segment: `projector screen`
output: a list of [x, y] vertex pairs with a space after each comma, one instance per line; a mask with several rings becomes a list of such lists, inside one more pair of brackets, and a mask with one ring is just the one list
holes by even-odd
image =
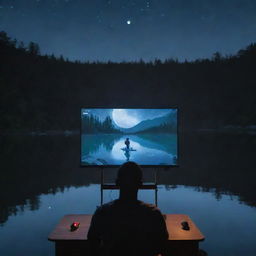
[[82, 108], [81, 111], [81, 165], [84, 166], [112, 166], [121, 165], [127, 161], [133, 161], [142, 166], [176, 166], [178, 161], [177, 148], [177, 109], [172, 108], [166, 109], [116, 109]]

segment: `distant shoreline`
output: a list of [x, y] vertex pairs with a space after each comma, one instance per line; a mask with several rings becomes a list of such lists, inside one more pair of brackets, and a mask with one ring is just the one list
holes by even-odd
[[79, 135], [80, 134], [80, 130], [54, 130], [36, 131], [21, 131], [15, 130], [17, 131], [2, 131], [0, 132], [0, 136], [3, 135], [17, 135], [34, 136], [57, 136], [59, 135], [63, 136], [68, 136]]
[[[199, 132], [208, 133], [206, 132], [213, 133], [245, 133], [256, 134], [256, 125], [243, 126], [235, 125], [226, 125], [226, 126], [215, 128], [204, 128], [182, 129], [181, 128], [182, 132], [188, 133], [186, 132]], [[39, 136], [69, 136], [80, 135], [80, 130], [51, 130], [31, 131], [25, 131], [17, 130], [15, 131], [0, 131], [0, 136], [12, 135]]]

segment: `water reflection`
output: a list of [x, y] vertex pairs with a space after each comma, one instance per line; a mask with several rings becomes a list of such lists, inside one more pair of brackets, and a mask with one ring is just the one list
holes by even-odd
[[[194, 187], [177, 186], [174, 188], [167, 190], [165, 186], [159, 186], [159, 206], [164, 213], [186, 213], [194, 220], [206, 237], [206, 240], [200, 244], [200, 248], [208, 252], [208, 255], [255, 255], [256, 246], [254, 240], [256, 233], [256, 208], [251, 207], [239, 204], [238, 198], [224, 195], [221, 200], [217, 200], [212, 193], [196, 191]], [[16, 216], [11, 216], [9, 220], [0, 230], [1, 243], [0, 244], [0, 251], [4, 255], [20, 255], [20, 251], [25, 255], [49, 255], [54, 255], [53, 243], [48, 242], [46, 238], [52, 229], [63, 215], [70, 214], [93, 213], [99, 203], [100, 189], [99, 185], [94, 184], [84, 187], [71, 187], [55, 194], [39, 195], [40, 207], [37, 211], [27, 208], [24, 209], [23, 213]], [[154, 203], [154, 191], [139, 191], [139, 199], [150, 203]], [[108, 191], [104, 193], [104, 202], [118, 198], [118, 191]], [[10, 246], [14, 238], [17, 241], [14, 246]], [[24, 228], [27, 229], [24, 235]], [[20, 233], [23, 234], [21, 239]]]
[[130, 161], [130, 151], [125, 151], [124, 156], [125, 154], [126, 160], [126, 161]]
[[[18, 210], [22, 210], [24, 206], [28, 206], [32, 209], [37, 209], [41, 206], [37, 195], [59, 192], [70, 186], [80, 186], [98, 183], [100, 179], [100, 174], [98, 169], [80, 168], [80, 145], [79, 136], [61, 137], [63, 136], [53, 136], [35, 137], [0, 137], [0, 142], [1, 146], [0, 151], [1, 170], [0, 187], [0, 217], [1, 223], [5, 222], [10, 214], [16, 214]], [[256, 162], [254, 155], [254, 146], [256, 143], [256, 137], [247, 135], [193, 134], [180, 135], [180, 167], [170, 169], [169, 171], [161, 170], [158, 176], [159, 184], [165, 184], [167, 187], [181, 184], [189, 186], [194, 186], [205, 191], [213, 191], [216, 197], [220, 198], [222, 194], [230, 194], [239, 196], [239, 200], [250, 205], [256, 206], [256, 201], [255, 194], [256, 190], [254, 183], [256, 176], [254, 169]], [[109, 169], [108, 172], [110, 179], [114, 180], [116, 169]], [[147, 181], [153, 176], [149, 173], [153, 170], [148, 168], [144, 176]]]
[[[130, 136], [130, 141], [132, 150], [126, 150], [124, 147], [124, 143], [125, 137], [122, 137], [119, 141], [115, 143], [110, 153], [111, 154], [111, 158], [116, 162], [114, 163], [119, 163], [119, 164], [124, 162], [124, 160], [128, 160], [134, 161], [141, 164], [147, 165], [162, 164], [162, 165], [173, 164], [173, 156], [175, 155], [167, 153], [163, 150], [157, 149], [157, 147], [152, 148], [143, 146], [143, 144], [141, 138], [137, 136]], [[175, 151], [174, 154], [176, 153]]]
[[[158, 175], [158, 182], [161, 186], [158, 197], [160, 208], [165, 212], [177, 212], [189, 214], [196, 222], [207, 236], [207, 240], [201, 246], [211, 255], [231, 255], [217, 236], [212, 233], [215, 224], [218, 228], [219, 232], [227, 235], [231, 228], [237, 232], [244, 235], [246, 239], [233, 255], [243, 255], [241, 251], [246, 249], [247, 255], [254, 255], [256, 250], [255, 246], [249, 242], [253, 234], [255, 219], [256, 193], [255, 180], [256, 176], [255, 169], [256, 160], [254, 156], [256, 140], [255, 136], [240, 134], [180, 134], [180, 148], [179, 161], [180, 167], [167, 170], [161, 169]], [[39, 137], [18, 136], [14, 137], [0, 137], [0, 159], [1, 163], [0, 190], [0, 220], [2, 224], [0, 228], [0, 237], [6, 237], [1, 245], [0, 251], [13, 250], [8, 241], [7, 236], [20, 236], [31, 219], [35, 221], [35, 228], [31, 227], [40, 237], [32, 246], [37, 252], [41, 250], [47, 252], [41, 255], [51, 255], [48, 250], [52, 253], [53, 249], [45, 239], [48, 233], [62, 215], [67, 213], [86, 212], [91, 214], [99, 203], [99, 192], [100, 170], [93, 168], [80, 168], [80, 136], [47, 136]], [[107, 181], [114, 181], [116, 174], [116, 169], [108, 169], [106, 177]], [[145, 181], [153, 180], [153, 168], [144, 170]], [[232, 239], [228, 241], [230, 247], [235, 248], [239, 241], [237, 236], [232, 232]], [[147, 201], [154, 202], [153, 194], [143, 192], [143, 198]], [[20, 250], [25, 250], [29, 237], [20, 240]], [[106, 193], [105, 202], [115, 197], [115, 192], [111, 192], [111, 198]], [[110, 139], [109, 148], [113, 149], [119, 138], [113, 144]], [[43, 219], [46, 224], [44, 229], [41, 224]], [[179, 187], [181, 185], [189, 186], [190, 188]], [[240, 216], [238, 222], [235, 216]], [[18, 255], [7, 253], [4, 255]], [[131, 151], [130, 160], [133, 157]], [[137, 139], [133, 139], [135, 144]], [[248, 229], [252, 225], [253, 229]], [[71, 191], [80, 191], [76, 193]], [[77, 197], [73, 197], [74, 193]]]
[[126, 161], [131, 160], [143, 165], [174, 165], [177, 161], [177, 134], [162, 134], [160, 133], [157, 136], [153, 134], [129, 135], [130, 145], [131, 148], [127, 148], [124, 143], [128, 135], [110, 134], [86, 135], [82, 135], [82, 153], [81, 160], [84, 165], [100, 165], [104, 164], [111, 165], [120, 165]]

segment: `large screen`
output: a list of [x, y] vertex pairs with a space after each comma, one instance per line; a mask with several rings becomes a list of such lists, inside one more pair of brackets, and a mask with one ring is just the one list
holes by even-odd
[[153, 166], [176, 166], [178, 161], [177, 148], [177, 118], [178, 110], [173, 108], [165, 109], [109, 109], [81, 108], [81, 166], [88, 166], [97, 165], [110, 166], [121, 165], [127, 161], [133, 161], [140, 165]]

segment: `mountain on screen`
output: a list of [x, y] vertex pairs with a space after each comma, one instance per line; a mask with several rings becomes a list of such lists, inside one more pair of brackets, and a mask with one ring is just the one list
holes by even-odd
[[142, 121], [138, 124], [131, 128], [119, 128], [122, 132], [127, 133], [134, 133], [149, 129], [151, 128], [160, 126], [166, 124], [174, 125], [176, 128], [177, 122], [177, 116], [176, 112], [171, 112], [161, 117], [153, 118], [155, 119], [150, 119]]

